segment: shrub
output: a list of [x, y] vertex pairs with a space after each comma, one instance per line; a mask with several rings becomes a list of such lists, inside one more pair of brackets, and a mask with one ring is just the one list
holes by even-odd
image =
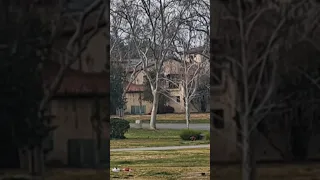
[[110, 119], [111, 130], [110, 134], [110, 138], [113, 139], [125, 139], [124, 133], [125, 134], [127, 132], [130, 127], [130, 122], [123, 119], [115, 118], [111, 118], [113, 119]]
[[206, 132], [208, 133], [205, 133], [205, 140], [209, 140], [210, 142], [210, 132]]
[[201, 133], [202, 132], [193, 130], [187, 129], [183, 129], [185, 130], [182, 130], [180, 134], [180, 138], [183, 140], [191, 140], [192, 137], [194, 137], [196, 141], [197, 140], [201, 139]]

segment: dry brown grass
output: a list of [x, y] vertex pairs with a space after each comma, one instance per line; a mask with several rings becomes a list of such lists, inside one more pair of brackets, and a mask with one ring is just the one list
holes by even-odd
[[[112, 176], [117, 178], [110, 178], [113, 179], [125, 179], [148, 180], [152, 179], [159, 180], [177, 179], [204, 180], [209, 179], [209, 172], [210, 168], [206, 166], [194, 167], [161, 167], [154, 165], [149, 167], [143, 166], [142, 167], [136, 166], [130, 166], [135, 170], [131, 173], [120, 173]], [[259, 180], [320, 180], [320, 163], [318, 164], [290, 165], [277, 164], [271, 165], [262, 165], [258, 169]], [[107, 170], [98, 170], [98, 171], [90, 169], [52, 169], [47, 171], [45, 180], [106, 180], [109, 175]], [[216, 180], [241, 180], [240, 166], [232, 165], [223, 167], [213, 167], [213, 173], [211, 179]], [[21, 174], [21, 171], [5, 170], [6, 174]], [[205, 172], [207, 176], [201, 176], [200, 172]], [[127, 160], [134, 160], [131, 158], [127, 158]], [[145, 158], [150, 160], [150, 156]]]

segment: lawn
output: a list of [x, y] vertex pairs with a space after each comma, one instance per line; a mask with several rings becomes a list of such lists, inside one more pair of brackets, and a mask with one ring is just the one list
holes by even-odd
[[[126, 134], [125, 133], [126, 139], [115, 140], [111, 140], [110, 143], [111, 149], [122, 148], [146, 147], [154, 147], [169, 146], [190, 145], [208, 144], [211, 142], [208, 140], [186, 141], [181, 140], [179, 135], [181, 131], [182, 130], [166, 130], [162, 129], [160, 130], [138, 129], [129, 129], [129, 130]], [[208, 131], [204, 131], [202, 132], [207, 132], [208, 134]]]
[[[117, 166], [120, 168], [129, 167], [134, 170], [129, 174], [124, 172], [116, 173], [111, 172], [111, 179], [129, 179], [146, 180], [150, 179], [161, 180], [179, 179], [202, 180], [209, 179], [209, 149], [195, 149], [191, 150], [165, 151], [135, 152], [135, 156], [122, 152], [111, 153], [111, 167]], [[313, 163], [311, 164], [296, 164], [288, 165], [284, 164], [262, 165], [258, 168], [258, 172], [259, 180], [320, 180], [320, 163], [317, 164]], [[54, 169], [47, 169], [45, 180], [106, 180], [108, 176], [108, 170], [77, 169], [61, 168]], [[213, 174], [211, 174], [211, 179], [218, 180], [236, 180], [241, 179], [240, 166], [238, 165], [229, 165], [227, 166], [217, 166], [213, 167]], [[13, 170], [2, 170], [0, 173], [2, 177], [7, 176], [10, 174], [25, 174], [24, 172]], [[200, 176], [203, 171], [206, 176]]]
[[[276, 164], [260, 165], [260, 167], [258, 167], [258, 179], [261, 180], [320, 180], [320, 164], [310, 163], [312, 164]], [[214, 167], [213, 170], [212, 179], [218, 180], [229, 179], [242, 179], [240, 178], [241, 176], [240, 165], [236, 166], [237, 165], [227, 165], [229, 166], [219, 167]]]
[[[163, 151], [159, 151], [127, 152], [111, 152], [111, 167], [116, 167], [123, 168], [128, 167], [134, 170], [131, 173], [123, 172], [116, 173], [105, 170], [81, 169], [59, 168], [51, 169], [47, 169], [45, 177], [45, 180], [104, 180], [109, 179], [108, 176], [110, 172], [110, 179], [125, 179], [148, 180], [177, 180], [181, 179], [208, 180], [210, 179], [209, 154], [209, 149], [183, 149], [185, 150]], [[22, 172], [12, 171], [5, 171], [4, 177], [10, 174], [22, 174]], [[201, 173], [206, 173], [203, 177]]]
[[[175, 180], [182, 179], [210, 179], [210, 169], [209, 164], [210, 150], [207, 148], [203, 149], [193, 149], [181, 150], [159, 151], [151, 151], [129, 152], [111, 152], [111, 167], [116, 167], [123, 168], [128, 167], [132, 169], [133, 171], [129, 173], [125, 172], [121, 172], [117, 173], [111, 172], [111, 179], [127, 178], [142, 179], [140, 180], [159, 179]], [[205, 172], [205, 175], [200, 174]]]
[[[158, 123], [185, 123], [185, 114], [159, 114], [158, 113], [157, 118]], [[201, 123], [210, 123], [210, 114], [208, 113], [191, 113], [190, 123], [192, 124]], [[150, 115], [125, 115], [124, 118], [125, 119], [132, 123], [136, 122], [134, 121], [137, 120], [142, 120], [146, 123], [149, 123], [150, 119]], [[115, 116], [110, 116], [113, 117], [117, 117]]]

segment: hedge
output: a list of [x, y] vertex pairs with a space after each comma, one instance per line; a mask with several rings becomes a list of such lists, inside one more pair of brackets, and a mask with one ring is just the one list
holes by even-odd
[[125, 139], [125, 138], [124, 134], [129, 130], [130, 126], [130, 122], [126, 120], [118, 118], [111, 118], [110, 121], [111, 130], [110, 134], [110, 138], [113, 139]]
[[182, 130], [180, 134], [180, 138], [183, 140], [192, 140], [192, 137], [196, 138], [193, 140], [200, 140], [201, 138], [201, 132], [199, 131], [197, 131], [189, 129], [186, 129]]

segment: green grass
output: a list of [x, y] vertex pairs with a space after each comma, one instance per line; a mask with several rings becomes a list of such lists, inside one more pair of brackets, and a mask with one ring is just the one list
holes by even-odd
[[[126, 138], [127, 139], [115, 140], [111, 140], [110, 143], [111, 149], [122, 148], [148, 147], [174, 146], [185, 145], [191, 145], [208, 144], [211, 142], [208, 140], [186, 141], [181, 140], [179, 135], [180, 135], [181, 130], [165, 130], [163, 129], [159, 130], [139, 129], [129, 129], [129, 131], [125, 134]], [[203, 133], [207, 133], [209, 131], [203, 131]]]
[[[180, 119], [182, 120], [159, 120], [158, 123], [179, 123], [183, 124], [187, 123], [185, 121], [185, 119]], [[210, 120], [208, 119], [198, 119], [196, 120], [190, 120], [190, 124], [203, 124], [210, 123]], [[133, 119], [125, 119], [131, 123], [135, 123], [135, 120]], [[150, 123], [150, 120], [143, 120], [143, 123]]]
[[[258, 178], [256, 179], [263, 180], [320, 180], [319, 173], [320, 175], [320, 164], [272, 164], [268, 165], [259, 165], [257, 172]], [[241, 175], [241, 169], [240, 165], [227, 165], [229, 166], [219, 167], [214, 167], [213, 170], [212, 179], [222, 180], [223, 179], [240, 179]]]
[[[160, 123], [185, 123], [185, 114], [158, 114], [157, 117], [157, 122]], [[208, 113], [191, 113], [190, 122], [191, 124], [206, 123], [210, 123], [210, 114]], [[150, 115], [125, 115], [124, 118], [125, 119], [130, 122], [134, 124], [135, 120], [142, 120], [146, 123], [149, 123], [150, 119]], [[113, 117], [117, 117], [115, 116], [110, 116]]]
[[[129, 167], [133, 169], [133, 172], [129, 173], [122, 172], [116, 173], [110, 172], [106, 169], [99, 170], [89, 169], [78, 169], [62, 168], [46, 169], [45, 180], [104, 180], [108, 179], [110, 173], [110, 177], [115, 180], [120, 179], [125, 179], [148, 180], [152, 179], [159, 180], [166, 180], [170, 179], [183, 180], [189, 179], [194, 180], [210, 180], [209, 165], [209, 149], [194, 149], [192, 150], [166, 151], [140, 152], [136, 152], [135, 155], [127, 153], [113, 152], [111, 154], [111, 167], [118, 166], [120, 168]], [[320, 168], [320, 164], [313, 164], [295, 164], [289, 165], [283, 164], [261, 165], [258, 168], [258, 180], [319, 180]], [[226, 166], [216, 166], [212, 167], [213, 171], [211, 175], [211, 179], [218, 180], [223, 180], [227, 179], [234, 180], [241, 179], [240, 165], [230, 165]], [[27, 174], [27, 172], [20, 170], [9, 170], [5, 169], [0, 171], [0, 179], [5, 176]], [[153, 163], [150, 159], [163, 159]], [[200, 175], [201, 171], [207, 174], [204, 176]], [[194, 154], [198, 154], [198, 157], [194, 157]], [[137, 164], [134, 163], [138, 160]]]
[[[136, 179], [186, 179], [186, 177], [194, 177], [194, 179], [209, 179], [209, 170], [210, 172], [209, 163], [209, 157], [210, 151], [207, 147], [206, 149], [193, 149], [181, 150], [159, 151], [152, 151], [130, 152], [132, 153], [124, 152], [111, 152], [111, 167], [116, 167], [123, 168], [128, 167], [134, 170], [129, 174]], [[129, 173], [123, 172], [117, 173], [111, 172], [111, 179], [122, 178], [127, 178]], [[201, 173], [205, 173], [207, 176], [201, 176]]]

